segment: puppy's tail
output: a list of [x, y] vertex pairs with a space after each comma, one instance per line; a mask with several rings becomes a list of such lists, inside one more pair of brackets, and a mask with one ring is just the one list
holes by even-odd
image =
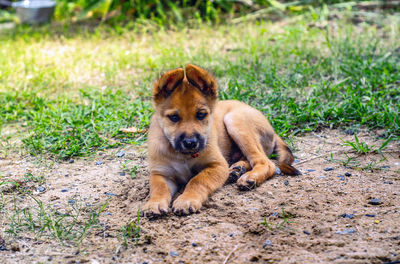
[[279, 157], [278, 162], [279, 167], [282, 172], [288, 175], [300, 175], [301, 173], [300, 171], [295, 168], [291, 165], [293, 163], [294, 159], [292, 152], [285, 142], [278, 136], [276, 136], [276, 144], [275, 149]]

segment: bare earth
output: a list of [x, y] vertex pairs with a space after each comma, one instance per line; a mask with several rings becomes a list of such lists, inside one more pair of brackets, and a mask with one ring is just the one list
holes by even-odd
[[[51, 164], [50, 161], [38, 162], [38, 158], [27, 156], [11, 158], [12, 154], [0, 160], [0, 174], [7, 180], [21, 180], [28, 170], [34, 175], [44, 175], [46, 179], [42, 191], [37, 191], [38, 186], [33, 186], [34, 196], [58, 210], [63, 210], [71, 200], [92, 206], [103, 203], [109, 198], [109, 205], [101, 214], [100, 221], [104, 227], [104, 231], [93, 230], [78, 248], [70, 243], [44, 237], [36, 238], [23, 233], [16, 239], [6, 233], [9, 221], [8, 216], [0, 215], [0, 235], [6, 250], [0, 251], [0, 263], [213, 263], [380, 263], [400, 261], [400, 143], [392, 140], [384, 150], [385, 161], [380, 154], [357, 155], [338, 138], [355, 141], [353, 137], [340, 130], [326, 130], [320, 133], [312, 133], [293, 139], [294, 153], [297, 159], [295, 165], [303, 174], [296, 177], [277, 175], [256, 189], [248, 192], [239, 191], [235, 184], [225, 186], [213, 195], [198, 214], [182, 217], [171, 214], [163, 218], [151, 221], [141, 218], [142, 234], [137, 244], [131, 240], [126, 248], [123, 244], [120, 228], [131, 220], [136, 220], [137, 210], [148, 198], [149, 193], [146, 148], [134, 146], [125, 147], [126, 154], [122, 157], [116, 157], [117, 149], [110, 150], [90, 159], [75, 159], [74, 163], [64, 162]], [[358, 134], [359, 140], [379, 147], [383, 141], [378, 139], [379, 131], [360, 130]], [[6, 210], [11, 214], [13, 209], [12, 190], [3, 190]], [[125, 167], [139, 166], [135, 179], [127, 173], [123, 176], [124, 163], [130, 160]], [[346, 153], [358, 162], [357, 167], [346, 167], [339, 160], [347, 160]], [[381, 199], [381, 204], [376, 205], [368, 204], [372, 198]], [[32, 199], [25, 199], [28, 206], [33, 205]], [[287, 222], [280, 225], [284, 220], [282, 213], [284, 209]], [[330, 166], [333, 170], [325, 171]], [[260, 222], [268, 223], [268, 227]]]

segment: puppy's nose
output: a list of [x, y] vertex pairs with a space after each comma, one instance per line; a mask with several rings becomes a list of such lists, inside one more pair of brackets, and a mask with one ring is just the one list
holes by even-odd
[[192, 137], [194, 138], [186, 138], [182, 141], [183, 147], [189, 150], [190, 149], [195, 149], [198, 145], [198, 141], [196, 137]]

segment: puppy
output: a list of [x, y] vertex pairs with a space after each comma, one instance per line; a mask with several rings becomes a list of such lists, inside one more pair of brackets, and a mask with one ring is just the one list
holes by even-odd
[[147, 217], [156, 217], [168, 212], [172, 198], [182, 186], [185, 186], [183, 193], [178, 196], [172, 204], [172, 211], [179, 216], [197, 212], [209, 195], [229, 181], [236, 181], [240, 189], [250, 189], [261, 184], [275, 174], [275, 164], [266, 156], [276, 152], [279, 156], [278, 164], [281, 171], [290, 175], [301, 174], [298, 170], [291, 166], [294, 158], [290, 150], [283, 140], [276, 134], [266, 118], [257, 110], [239, 101], [218, 101], [217, 83], [213, 76], [203, 69], [189, 63], [185, 68], [174, 69], [163, 74], [153, 87], [153, 103], [155, 111], [150, 124], [148, 139], [148, 147], [150, 170], [150, 199], [145, 205], [143, 209]]

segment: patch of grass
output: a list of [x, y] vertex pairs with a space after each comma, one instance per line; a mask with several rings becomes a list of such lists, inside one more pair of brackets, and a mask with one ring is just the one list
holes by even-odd
[[[96, 207], [90, 208], [83, 207], [79, 202], [68, 206], [63, 213], [55, 209], [50, 205], [46, 205], [40, 200], [27, 192], [23, 192], [23, 196], [14, 195], [13, 200], [13, 209], [4, 212], [7, 219], [7, 227], [5, 232], [11, 236], [19, 238], [22, 236], [33, 235], [36, 239], [47, 238], [54, 238], [58, 240], [62, 243], [69, 241], [73, 242], [76, 246], [80, 245], [85, 237], [87, 237], [92, 229], [101, 228], [99, 221], [99, 216], [105, 209], [108, 204], [108, 201], [103, 204]], [[32, 206], [20, 206], [26, 197], [34, 201]]]
[[137, 165], [131, 166], [133, 167], [128, 167], [128, 164], [132, 162], [132, 160], [128, 160], [123, 163], [122, 164], [122, 170], [128, 173], [129, 173], [129, 174], [132, 179], [136, 178], [136, 173], [138, 172], [139, 166]]
[[140, 220], [141, 214], [140, 209], [138, 209], [137, 216], [135, 220], [133, 220], [129, 221], [126, 225], [121, 228], [121, 233], [123, 241], [123, 245], [127, 248], [129, 241], [134, 241], [137, 245], [141, 235], [141, 231]]
[[340, 138], [340, 139], [344, 144], [344, 146], [350, 146], [356, 153], [361, 154], [366, 154], [371, 153], [373, 152], [382, 154], [382, 151], [392, 139], [391, 137], [385, 140], [379, 148], [375, 148], [374, 149], [375, 145], [368, 145], [368, 144], [364, 142], [360, 142], [356, 134], [354, 134], [354, 141], [345, 141]]
[[[191, 62], [212, 70], [219, 82], [221, 99], [237, 99], [248, 103], [263, 112], [280, 135], [291, 138], [295, 134], [327, 128], [346, 127], [357, 125], [375, 129], [384, 129], [386, 138], [392, 137], [395, 141], [400, 138], [400, 52], [399, 19], [394, 16], [378, 16], [375, 22], [354, 25], [351, 21], [351, 15], [341, 12], [339, 20], [327, 20], [330, 12], [328, 8], [321, 17], [306, 13], [283, 26], [268, 22], [257, 22], [215, 27], [201, 26], [192, 30], [181, 29], [165, 31], [148, 28], [149, 33], [126, 32], [115, 33], [102, 26], [92, 32], [81, 31], [75, 34], [51, 35], [51, 27], [0, 36], [0, 122], [5, 128], [9, 124], [19, 125], [27, 130], [22, 140], [26, 149], [33, 155], [47, 155], [59, 159], [66, 159], [72, 156], [86, 156], [99, 150], [127, 143], [141, 144], [146, 137], [119, 133], [119, 128], [134, 126], [141, 128], [148, 126], [151, 113], [151, 91], [153, 82], [161, 72]], [[322, 21], [328, 25], [322, 28], [311, 26]]]
[[266, 226], [265, 227], [271, 231], [276, 230], [283, 229], [281, 228], [286, 228], [293, 229], [288, 225], [295, 222], [290, 220], [296, 216], [289, 214], [288, 214], [284, 211], [284, 207], [282, 207], [282, 214], [281, 219], [282, 217], [282, 222], [278, 223], [269, 223], [265, 217], [264, 220], [264, 221], [259, 224]]

